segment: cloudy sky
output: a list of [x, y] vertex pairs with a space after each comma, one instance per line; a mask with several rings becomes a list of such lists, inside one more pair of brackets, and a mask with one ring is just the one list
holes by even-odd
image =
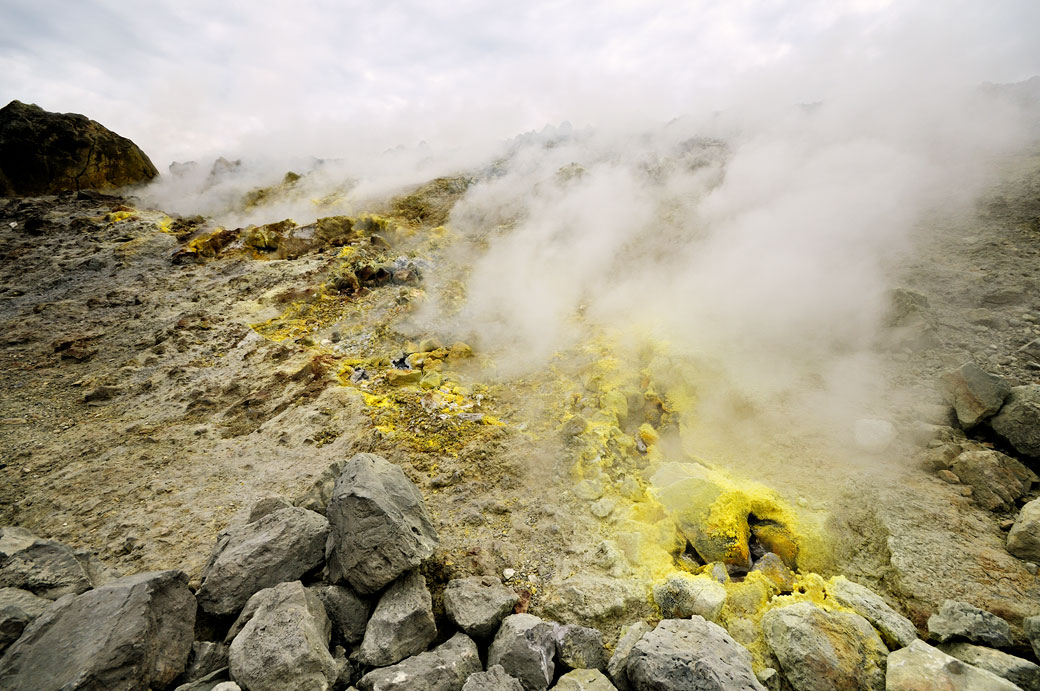
[[502, 137], [567, 119], [576, 125], [667, 120], [682, 113], [724, 108], [757, 97], [792, 102], [818, 101], [837, 91], [898, 83], [964, 84], [1017, 81], [1040, 73], [1040, 3], [1035, 0], [703, 0], [575, 2], [536, 0], [520, 3], [457, 0], [447, 3], [384, 0], [263, 2], [170, 0], [4, 0], [0, 5], [0, 99], [34, 102], [49, 110], [82, 112], [138, 142], [162, 168], [172, 160], [259, 148], [267, 152], [339, 155], [351, 148]]

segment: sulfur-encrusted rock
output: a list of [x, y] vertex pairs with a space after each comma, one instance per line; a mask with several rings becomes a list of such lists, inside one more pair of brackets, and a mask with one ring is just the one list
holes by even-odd
[[555, 644], [552, 624], [544, 621], [533, 615], [524, 613], [511, 615], [505, 618], [490, 646], [488, 657], [488, 665], [501, 665], [507, 673], [519, 679], [526, 691], [544, 691], [553, 679], [555, 667], [553, 660], [555, 651]]
[[319, 598], [296, 580], [258, 591], [250, 599], [232, 630], [238, 630], [231, 643], [229, 656], [231, 678], [250, 691], [327, 691], [338, 676], [338, 668], [328, 648], [331, 631], [331, 626]]
[[983, 420], [997, 413], [1011, 391], [1011, 385], [1002, 378], [984, 371], [974, 363], [967, 363], [959, 368], [942, 376], [947, 399], [953, 407], [960, 425], [966, 429], [973, 427]]
[[726, 588], [708, 576], [695, 576], [681, 571], [669, 576], [665, 581], [654, 586], [653, 590], [654, 600], [661, 610], [661, 615], [665, 618], [685, 618], [696, 615], [712, 620], [717, 618], [725, 602], [726, 596]]
[[700, 616], [689, 619], [662, 620], [655, 629], [641, 637], [627, 657], [626, 668], [628, 687], [634, 691], [682, 691], [695, 689], [701, 691], [765, 691], [753, 673], [751, 666], [751, 654], [730, 637], [724, 629]]
[[831, 689], [848, 689], [879, 690], [885, 687], [885, 659], [888, 651], [878, 634], [863, 617], [849, 612], [827, 611], [808, 602], [801, 602], [771, 610], [762, 617], [762, 630], [766, 641], [782, 668], [784, 675], [795, 691], [823, 691]]
[[1035, 458], [1040, 458], [1040, 385], [1039, 384], [1014, 387], [999, 413], [990, 419], [989, 423], [993, 430], [1007, 441], [1021, 454]]
[[992, 613], [962, 602], [947, 600], [942, 603], [939, 611], [929, 617], [927, 624], [930, 638], [942, 642], [957, 638], [992, 647], [1003, 647], [1010, 646], [1012, 642], [1009, 623]]
[[200, 607], [212, 614], [225, 615], [237, 613], [254, 593], [277, 584], [296, 580], [321, 566], [329, 530], [328, 521], [318, 513], [295, 507], [276, 510], [261, 517], [257, 521], [222, 532], [202, 575], [203, 579], [197, 595]]
[[940, 650], [966, 663], [990, 672], [1019, 686], [1026, 691], [1040, 691], [1040, 666], [1029, 661], [994, 649], [963, 642], [948, 642], [937, 646]]
[[961, 482], [972, 487], [972, 499], [981, 507], [988, 510], [997, 510], [1011, 508], [1016, 500], [1024, 495], [1037, 480], [1037, 475], [1018, 461], [995, 450], [964, 451], [954, 459], [950, 468]]
[[384, 666], [391, 665], [409, 656], [421, 653], [436, 638], [436, 627], [432, 610], [432, 599], [424, 578], [416, 571], [411, 571], [401, 577], [386, 590], [377, 604], [367, 625], [359, 653], [359, 658], [363, 663], [374, 666]]
[[409, 481], [400, 468], [373, 454], [358, 454], [349, 461], [337, 481], [326, 512], [331, 525], [326, 551], [330, 577], [335, 582], [347, 581], [359, 594], [368, 594], [380, 590], [406, 571], [414, 568], [431, 555], [438, 539], [419, 490]]
[[605, 669], [607, 660], [601, 632], [596, 629], [574, 625], [557, 625], [554, 629], [554, 634], [557, 658], [564, 667], [572, 669]]
[[0, 110], [0, 196], [39, 196], [67, 190], [107, 190], [146, 182], [157, 176], [158, 172], [146, 155], [131, 141], [80, 114], [47, 112], [35, 104], [24, 104], [15, 100]]
[[867, 619], [880, 634], [887, 647], [892, 650], [907, 646], [917, 638], [917, 632], [912, 622], [895, 611], [879, 596], [869, 589], [842, 576], [836, 576], [827, 585], [827, 593], [840, 604]]
[[469, 577], [450, 581], [444, 591], [444, 604], [446, 613], [452, 621], [470, 636], [480, 639], [488, 638], [494, 633], [505, 616], [512, 612], [519, 598], [512, 590], [502, 585], [498, 580], [487, 577]]
[[187, 585], [187, 576], [179, 571], [161, 571], [128, 576], [82, 594], [64, 596], [28, 625], [20, 638], [10, 646], [0, 660], [0, 687], [6, 691], [40, 691], [44, 689], [75, 689], [79, 691], [145, 691], [150, 688], [162, 688], [171, 683], [185, 668], [194, 635], [196, 602]]
[[20, 527], [6, 526], [0, 529], [0, 587], [11, 587], [29, 591], [41, 597], [53, 600], [67, 594], [78, 594], [110, 581], [116, 576], [87, 551], [75, 551], [61, 543], [40, 538]]
[[363, 639], [372, 606], [368, 599], [359, 597], [350, 588], [343, 586], [317, 585], [310, 588], [319, 596], [333, 625], [333, 632], [338, 635], [347, 645], [355, 645]]
[[1040, 498], [1029, 502], [1022, 507], [1014, 524], [1008, 534], [1007, 541], [1008, 552], [1021, 559], [1040, 563]]
[[374, 670], [364, 675], [358, 683], [359, 691], [460, 691], [470, 676], [481, 671], [481, 663], [477, 647], [473, 640], [462, 633], [456, 633], [452, 638], [432, 650], [409, 658], [392, 666]]
[[603, 673], [595, 669], [576, 669], [560, 677], [553, 689], [560, 691], [616, 691], [616, 688]]
[[756, 561], [751, 570], [753, 572], [761, 573], [766, 579], [782, 593], [792, 592], [796, 583], [795, 575], [777, 554], [768, 552]]
[[501, 665], [492, 665], [484, 672], [478, 672], [471, 674], [462, 687], [462, 691], [524, 691], [524, 687], [518, 679], [509, 675]]
[[651, 631], [653, 627], [642, 621], [638, 621], [622, 629], [620, 637], [615, 647], [614, 652], [607, 664], [607, 672], [611, 680], [620, 691], [626, 691], [629, 687], [626, 669], [628, 657], [636, 643], [640, 640], [642, 636]]
[[938, 689], [949, 689], [957, 691], [1015, 691], [1018, 686], [989, 672], [965, 663], [919, 640], [888, 655], [885, 687], [886, 691], [934, 691]]

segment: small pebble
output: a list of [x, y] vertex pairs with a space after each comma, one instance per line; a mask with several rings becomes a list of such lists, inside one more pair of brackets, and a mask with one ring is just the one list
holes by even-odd
[[503, 577], [505, 580], [509, 580], [513, 578], [516, 573], [515, 569], [511, 568], [507, 568], [503, 570]]

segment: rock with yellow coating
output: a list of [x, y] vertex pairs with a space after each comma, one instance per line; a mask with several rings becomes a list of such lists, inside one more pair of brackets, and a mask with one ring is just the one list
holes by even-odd
[[936, 689], [949, 689], [953, 691], [1015, 691], [1020, 687], [992, 673], [965, 663], [932, 647], [918, 639], [905, 648], [894, 652], [888, 657], [885, 687], [886, 691], [932, 691]]
[[863, 617], [849, 612], [827, 611], [809, 602], [801, 602], [768, 611], [761, 620], [765, 640], [780, 663], [786, 678], [795, 691], [828, 691], [833, 689], [864, 690], [880, 690], [885, 688], [885, 662], [888, 651], [878, 634]]
[[794, 575], [776, 554], [769, 552], [759, 559], [752, 568], [751, 572], [759, 572], [774, 585], [781, 593], [789, 593], [793, 591], [796, 580]]
[[698, 615], [710, 620], [717, 619], [726, 600], [726, 588], [708, 576], [695, 576], [682, 572], [675, 572], [663, 582], [654, 586], [653, 591], [654, 600], [661, 610], [662, 618], [687, 618], [691, 616]]
[[419, 384], [422, 378], [422, 374], [421, 370], [411, 370], [389, 369], [385, 375], [388, 383], [392, 386], [402, 386]]
[[879, 596], [869, 589], [842, 576], [836, 576], [827, 585], [828, 595], [834, 598], [838, 603], [864, 617], [875, 627], [890, 650], [895, 650], [909, 645], [918, 638], [916, 629], [909, 619], [901, 615], [893, 609]]

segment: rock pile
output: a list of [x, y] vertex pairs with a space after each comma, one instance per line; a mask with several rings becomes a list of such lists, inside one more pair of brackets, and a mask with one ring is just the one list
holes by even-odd
[[[652, 593], [665, 617], [654, 627], [637, 620], [609, 650], [600, 631], [577, 623], [558, 623], [518, 610], [519, 597], [496, 579], [474, 577], [451, 580], [437, 595], [444, 605], [444, 617], [434, 616], [434, 597], [421, 569], [439, 540], [420, 493], [397, 466], [369, 453], [338, 463], [324, 502], [301, 498], [326, 514], [270, 498], [255, 505], [246, 524], [221, 533], [194, 595], [181, 571], [163, 571], [116, 578], [91, 557], [13, 527], [0, 532], [0, 645], [8, 646], [0, 660], [0, 689], [44, 691], [62, 689], [175, 689], [179, 691], [482, 691], [730, 689], [924, 689], [936, 679], [957, 677], [971, 688], [1040, 688], [1040, 666], [996, 648], [1019, 650], [1007, 621], [962, 602], [947, 602], [927, 623], [939, 649], [918, 640], [915, 627], [870, 589], [840, 577], [822, 582], [816, 597], [793, 594], [776, 598], [757, 624], [740, 619], [731, 633], [717, 622], [716, 590], [726, 591], [714, 579], [675, 576]], [[747, 640], [747, 626], [760, 626], [766, 646], [758, 663], [737, 638]], [[1025, 621], [1026, 637], [1040, 647], [1040, 619]]]

